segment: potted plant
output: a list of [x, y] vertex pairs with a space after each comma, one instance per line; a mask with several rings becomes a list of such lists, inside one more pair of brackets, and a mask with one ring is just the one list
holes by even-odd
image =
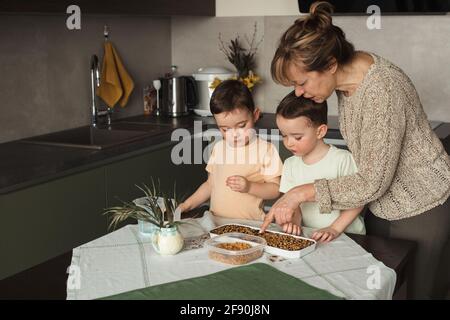
[[152, 226], [150, 233], [152, 237], [152, 244], [157, 252], [164, 255], [169, 254], [174, 254], [178, 252], [182, 249], [184, 241], [178, 230], [178, 226], [183, 222], [174, 220], [174, 216], [178, 203], [176, 195], [176, 189], [175, 185], [173, 198], [166, 197], [160, 190], [160, 184], [157, 189], [152, 178], [152, 189], [144, 184], [143, 187], [137, 186], [146, 195], [131, 202], [123, 202], [123, 206], [116, 206], [105, 209], [104, 215], [108, 215], [112, 217], [109, 227], [114, 229], [121, 223], [128, 219], [136, 219], [140, 227], [146, 223]]

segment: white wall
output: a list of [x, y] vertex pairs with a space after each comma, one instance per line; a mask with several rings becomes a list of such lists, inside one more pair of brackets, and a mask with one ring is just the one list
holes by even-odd
[[249, 16], [273, 16], [294, 15], [299, 13], [298, 0], [216, 0], [216, 17]]
[[155, 17], [122, 15], [83, 15], [81, 30], [71, 31], [67, 29], [64, 16], [56, 14], [52, 15], [0, 14], [0, 143], [13, 140], [90, 124], [90, 59], [92, 54], [97, 54], [101, 60], [103, 56], [103, 28], [105, 24], [110, 26], [110, 36], [127, 70], [135, 81], [135, 87], [125, 108], [116, 107], [114, 117], [125, 117], [143, 113], [142, 88], [170, 68], [171, 58], [171, 22], [169, 17]]
[[[369, 30], [366, 26], [366, 16], [337, 16], [332, 20], [344, 30], [349, 40], [360, 50], [371, 51], [385, 57], [400, 67], [410, 76], [418, 91], [425, 110], [430, 120], [446, 121], [450, 123], [450, 15], [436, 16], [382, 16], [380, 30]], [[262, 76], [264, 82], [255, 89], [255, 101], [267, 112], [274, 112], [278, 103], [291, 89], [274, 84], [270, 75], [270, 63], [276, 48], [279, 37], [299, 16], [289, 16], [225, 17], [204, 18], [194, 17], [172, 17], [172, 63], [178, 65], [180, 72], [188, 74], [195, 72], [197, 68], [208, 66], [222, 66], [233, 69], [233, 67], [218, 49], [218, 34], [221, 33], [224, 40], [228, 40], [238, 35], [252, 35], [254, 22], [257, 22], [259, 36], [265, 36], [257, 54], [257, 73]], [[336, 99], [334, 95], [329, 101], [331, 115], [337, 115]]]

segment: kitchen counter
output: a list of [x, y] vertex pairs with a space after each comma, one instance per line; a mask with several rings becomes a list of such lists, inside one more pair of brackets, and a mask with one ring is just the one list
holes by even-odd
[[[82, 148], [49, 146], [24, 143], [20, 140], [0, 144], [0, 152], [2, 160], [0, 164], [0, 194], [4, 194], [83, 171], [97, 167], [136, 155], [159, 149], [178, 142], [171, 140], [171, 132], [166, 130], [160, 132], [153, 132], [144, 138], [128, 143], [100, 150], [86, 149]], [[143, 119], [170, 127], [171, 129], [184, 128], [188, 129], [192, 132], [195, 117], [187, 117], [183, 119], [158, 118], [141, 116], [119, 120], [122, 121], [133, 121], [137, 119]]]
[[[186, 117], [174, 118], [147, 116], [136, 116], [117, 120], [117, 122], [132, 122], [152, 124], [166, 127], [160, 132], [153, 132], [146, 137], [132, 142], [100, 150], [96, 150], [70, 147], [58, 147], [24, 143], [20, 140], [0, 144], [0, 152], [2, 160], [0, 164], [0, 194], [5, 194], [49, 181], [55, 179], [70, 175], [151, 151], [177, 143], [177, 141], [171, 141], [171, 131], [185, 127], [192, 135], [194, 131], [194, 121], [200, 121], [202, 130], [217, 128], [212, 117], [202, 117], [191, 115]], [[271, 129], [276, 128], [274, 115], [266, 114], [259, 123], [260, 128]], [[172, 129], [168, 132], [165, 128]]]
[[35, 185], [54, 179], [59, 178], [119, 160], [122, 158], [149, 151], [170, 143], [170, 134], [163, 134], [146, 138], [132, 143], [120, 145], [112, 148], [101, 150], [92, 150], [68, 147], [61, 147], [27, 144], [19, 142], [11, 142], [0, 145], [0, 154], [2, 154], [2, 161], [0, 165], [0, 195]]
[[[164, 147], [178, 142], [171, 140], [171, 132], [165, 131], [155, 132], [145, 138], [126, 144], [100, 150], [95, 150], [67, 147], [61, 147], [27, 144], [19, 140], [0, 144], [0, 152], [2, 160], [0, 164], [0, 194], [5, 194], [28, 187], [90, 169]], [[178, 128], [188, 129], [190, 133], [194, 133], [194, 121], [201, 121], [202, 130], [217, 128], [212, 117], [201, 117], [192, 115], [187, 117], [177, 118], [170, 118], [147, 116], [136, 116], [116, 121], [119, 122], [138, 122], [168, 127], [173, 131]], [[256, 125], [257, 129], [266, 129], [268, 134], [278, 134], [278, 131], [270, 131], [277, 129], [274, 114], [264, 113]], [[438, 135], [446, 143], [447, 153], [450, 136], [450, 123], [430, 122]], [[338, 127], [338, 121], [336, 116], [329, 116], [329, 130], [325, 138], [332, 139], [342, 139]]]

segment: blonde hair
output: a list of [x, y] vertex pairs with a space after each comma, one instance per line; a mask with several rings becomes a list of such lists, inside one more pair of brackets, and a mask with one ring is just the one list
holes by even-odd
[[278, 83], [283, 85], [290, 86], [287, 70], [291, 63], [302, 66], [305, 71], [316, 71], [320, 72], [326, 70], [335, 62], [342, 65], [347, 64], [354, 56], [355, 52], [354, 47], [350, 42], [345, 39], [345, 35], [341, 28], [333, 25], [332, 20], [333, 6], [327, 2], [322, 1], [313, 3], [310, 8], [309, 15], [303, 16], [295, 21], [293, 25], [287, 29], [280, 39], [279, 44], [271, 64], [271, 72], [273, 80]]

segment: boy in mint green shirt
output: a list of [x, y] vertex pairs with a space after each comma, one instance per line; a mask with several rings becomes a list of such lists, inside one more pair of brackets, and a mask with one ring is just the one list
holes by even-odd
[[[296, 97], [293, 91], [281, 101], [276, 112], [277, 125], [281, 132], [285, 147], [294, 154], [284, 162], [279, 191], [285, 193], [295, 186], [314, 182], [319, 179], [332, 179], [356, 173], [357, 168], [351, 153], [347, 150], [339, 149], [332, 145], [326, 144], [323, 139], [327, 131], [327, 106], [326, 101], [319, 103], [303, 97]], [[343, 232], [365, 234], [365, 228], [363, 219], [360, 215], [363, 207], [345, 210], [334, 210], [329, 213], [323, 214], [319, 212], [318, 204], [313, 201], [301, 204], [294, 216], [293, 222], [282, 225], [284, 232], [300, 235], [301, 225], [317, 229], [312, 236], [314, 240], [327, 242], [336, 238]]]

